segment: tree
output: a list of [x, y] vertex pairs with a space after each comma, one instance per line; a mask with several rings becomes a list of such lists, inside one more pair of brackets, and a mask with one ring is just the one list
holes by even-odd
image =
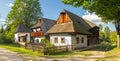
[[74, 7], [78, 7], [82, 6], [85, 10], [89, 10], [89, 12], [96, 12], [94, 13], [101, 17], [103, 22], [113, 22], [115, 25], [117, 33], [117, 39], [118, 43], [117, 41], [118, 44], [117, 44], [120, 49], [120, 13], [119, 15], [120, 11], [120, 0], [62, 0], [63, 3], [74, 6]]
[[6, 28], [7, 32], [6, 33], [7, 35], [6, 36], [10, 38], [13, 38], [13, 35], [15, 30], [19, 24], [24, 24], [29, 27], [35, 23], [38, 19], [42, 17], [41, 8], [40, 7], [39, 0], [15, 0], [12, 8], [11, 9], [11, 10], [8, 15], [7, 17], [6, 24]]
[[36, 22], [41, 16], [42, 18], [42, 15], [40, 7], [39, 0], [15, 0], [14, 5], [11, 10], [7, 17], [7, 22], [5, 23], [9, 24], [13, 23], [15, 21], [22, 22], [20, 23], [25, 23], [25, 25], [29, 26]]
[[3, 33], [4, 29], [3, 26], [1, 26], [0, 31], [0, 33]]
[[117, 38], [115, 37], [117, 37], [117, 33], [115, 31], [111, 31], [110, 34], [110, 42], [112, 43], [116, 43], [117, 42]]
[[99, 24], [99, 29], [100, 41], [105, 41], [105, 34], [102, 30], [103, 28], [102, 24]]
[[105, 34], [105, 40], [108, 42], [110, 42], [110, 30], [108, 26], [106, 26], [104, 30]]
[[99, 24], [99, 28], [101, 32], [103, 28], [102, 25], [102, 24]]

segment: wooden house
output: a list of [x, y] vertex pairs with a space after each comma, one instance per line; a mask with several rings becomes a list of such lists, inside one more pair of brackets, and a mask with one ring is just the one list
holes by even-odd
[[40, 43], [41, 39], [44, 38], [49, 38], [49, 36], [45, 33], [55, 24], [55, 20], [53, 20], [45, 18], [41, 18], [41, 20], [40, 18], [36, 24], [32, 26], [31, 39], [34, 43]]
[[28, 43], [30, 40], [30, 34], [31, 30], [26, 26], [24, 24], [20, 24], [15, 31], [15, 36], [14, 34], [15, 38], [15, 43], [19, 43], [23, 45], [25, 45], [26, 41]]
[[67, 46], [65, 45], [69, 46], [70, 49], [76, 49], [86, 47], [91, 45], [95, 45], [99, 43], [99, 28], [91, 22], [88, 20], [84, 19], [73, 13], [64, 9], [63, 9], [59, 16], [57, 21], [55, 25], [49, 30], [46, 32], [49, 34], [50, 38], [50, 42], [56, 46]]

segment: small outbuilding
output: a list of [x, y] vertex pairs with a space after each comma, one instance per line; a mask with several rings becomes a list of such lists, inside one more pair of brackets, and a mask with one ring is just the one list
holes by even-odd
[[20, 24], [17, 28], [15, 32], [15, 36], [14, 34], [15, 38], [15, 43], [19, 43], [25, 45], [26, 41], [27, 43], [30, 42], [30, 34], [31, 30], [25, 25], [24, 24]]

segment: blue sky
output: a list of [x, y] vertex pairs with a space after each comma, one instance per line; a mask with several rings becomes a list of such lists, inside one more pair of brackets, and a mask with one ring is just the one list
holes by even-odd
[[[94, 14], [91, 14], [85, 10], [82, 9], [82, 7], [78, 8], [75, 8], [69, 5], [65, 5], [59, 0], [40, 0], [41, 7], [43, 15], [45, 15], [43, 17], [52, 19], [56, 20], [58, 18], [59, 14], [60, 13], [62, 9], [66, 9], [78, 15], [91, 21], [97, 25], [101, 23], [102, 25], [103, 23], [103, 27], [108, 26], [109, 26], [111, 30], [115, 30], [114, 25], [110, 23], [108, 24], [104, 24], [106, 23], [101, 22], [101, 18], [100, 17], [96, 17], [98, 16]], [[11, 7], [14, 1], [15, 0], [1, 0], [0, 5], [0, 26], [4, 24], [3, 20], [4, 21], [5, 21], [5, 17], [6, 18], [8, 13], [9, 13]]]

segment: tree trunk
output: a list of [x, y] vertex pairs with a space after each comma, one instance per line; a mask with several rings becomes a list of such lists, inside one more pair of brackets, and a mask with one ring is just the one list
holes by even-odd
[[118, 33], [117, 36], [117, 47], [120, 48], [120, 35]]
[[120, 48], [120, 22], [115, 22], [115, 25], [117, 33], [117, 47]]

